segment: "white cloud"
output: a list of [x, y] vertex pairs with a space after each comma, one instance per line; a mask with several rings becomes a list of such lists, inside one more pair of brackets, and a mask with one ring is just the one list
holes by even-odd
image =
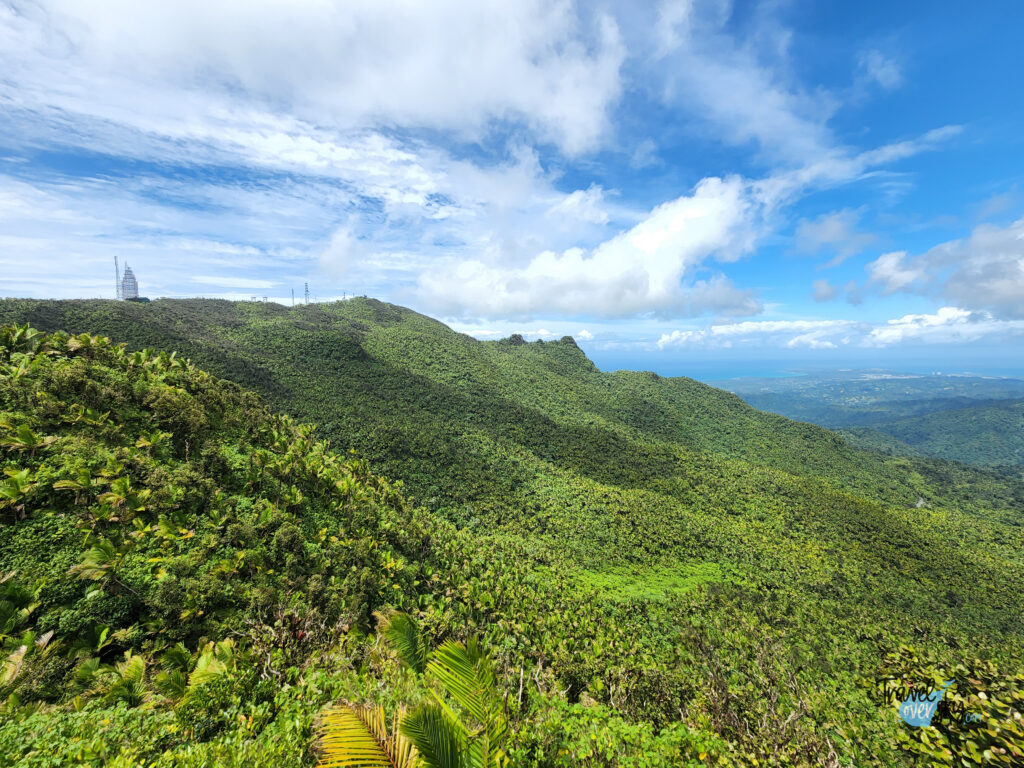
[[758, 310], [758, 304], [751, 294], [738, 290], [722, 275], [695, 280], [694, 270], [712, 256], [730, 260], [747, 252], [752, 241], [753, 206], [743, 181], [734, 177], [725, 180], [712, 178], [702, 180], [691, 194], [658, 206], [639, 224], [590, 250], [572, 248], [560, 253], [545, 250], [522, 267], [509, 266], [496, 254], [448, 263], [419, 277], [418, 297], [447, 316], [465, 315], [509, 317], [545, 314], [593, 315], [615, 317], [652, 313], [668, 316], [691, 316], [707, 312], [750, 314]]
[[267, 290], [275, 287], [276, 283], [268, 280], [250, 279], [240, 277], [230, 276], [197, 275], [190, 278], [193, 282], [205, 285], [211, 285], [216, 287], [259, 290]]
[[332, 274], [337, 277], [343, 277], [348, 274], [353, 262], [366, 254], [366, 247], [355, 235], [348, 226], [342, 226], [335, 230], [319, 258], [320, 264]]
[[813, 297], [816, 302], [821, 302], [828, 301], [835, 298], [838, 293], [838, 289], [827, 281], [823, 279], [813, 281]]
[[660, 4], [655, 30], [658, 45], [655, 61], [669, 73], [663, 92], [668, 103], [685, 106], [692, 118], [713, 125], [718, 137], [735, 144], [756, 143], [767, 156], [786, 163], [803, 165], [831, 150], [834, 142], [826, 123], [838, 104], [823, 90], [805, 91], [787, 76], [791, 69], [787, 53], [790, 31], [779, 25], [769, 9], [760, 9], [753, 34], [741, 39], [731, 29], [732, 4], [686, 0], [665, 0]]
[[584, 341], [590, 341], [594, 339], [594, 334], [586, 329], [582, 329], [577, 332], [576, 337]]
[[887, 295], [907, 289], [925, 276], [924, 271], [908, 261], [908, 254], [904, 251], [884, 253], [875, 260], [869, 263], [866, 268], [869, 276], [869, 284], [880, 286], [883, 293]]
[[788, 348], [794, 348], [805, 347], [811, 349], [832, 349], [836, 347], [835, 343], [825, 338], [826, 333], [825, 331], [811, 333], [801, 334], [788, 340], [785, 346]]
[[570, 218], [585, 222], [597, 224], [604, 224], [608, 222], [610, 217], [604, 205], [604, 194], [600, 186], [592, 185], [586, 190], [577, 190], [566, 196], [556, 204], [550, 208], [549, 214], [553, 216]]
[[[5, 52], [0, 94], [7, 140], [14, 149], [87, 150], [167, 167], [203, 168], [203, 182], [174, 180], [157, 172], [130, 179], [35, 177], [28, 184], [0, 176], [0, 262], [13, 265], [29, 256], [67, 276], [62, 282], [26, 275], [4, 285], [3, 292], [110, 293], [107, 262], [114, 253], [140, 260], [141, 278], [155, 296], [189, 290], [188, 275], [208, 274], [227, 287], [288, 286], [323, 277], [322, 291], [382, 293], [461, 317], [579, 315], [684, 317], [708, 312], [739, 317], [760, 311], [760, 301], [711, 266], [747, 255], [765, 233], [769, 216], [811, 188], [844, 183], [947, 139], [956, 128], [860, 153], [836, 145], [825, 124], [834, 106], [826, 93], [806, 90], [792, 80], [785, 48], [789, 33], [766, 15], [753, 37], [740, 39], [731, 30], [729, 5], [664, 4], [658, 29], [660, 59], [639, 61], [651, 51], [649, 37], [639, 41], [632, 63], [675, 73], [664, 89], [667, 102], [689, 114], [706, 114], [716, 140], [755, 144], [785, 169], [756, 180], [704, 178], [691, 193], [641, 211], [581, 173], [580, 189], [566, 188], [564, 156], [612, 145], [608, 116], [623, 89], [629, 10], [619, 22], [568, 0], [405, 5], [370, 2], [130, 2], [126, 0], [12, 0], [0, 4], [0, 50]], [[637, 167], [657, 161], [654, 141], [644, 138], [632, 154]]]
[[748, 321], [726, 324], [715, 324], [703, 329], [677, 330], [662, 335], [656, 344], [659, 350], [694, 345], [706, 347], [729, 347], [745, 344], [760, 344], [772, 343], [791, 347], [808, 346], [815, 348], [830, 348], [836, 345], [826, 337], [848, 334], [859, 325], [856, 321], [840, 320], [768, 320], [764, 321]]
[[1004, 337], [1024, 333], [1024, 321], [1011, 321], [994, 319], [990, 313], [980, 313], [956, 307], [939, 308], [934, 314], [911, 314], [890, 320], [885, 325], [874, 328], [864, 342], [864, 346], [887, 346], [910, 341], [941, 344], [972, 342], [987, 336]]
[[857, 227], [861, 212], [851, 209], [843, 209], [824, 214], [813, 220], [802, 219], [798, 222], [795, 235], [798, 249], [804, 252], [815, 255], [826, 249], [834, 252], [835, 256], [826, 263], [825, 267], [837, 266], [848, 258], [858, 253], [875, 241], [875, 237], [871, 234], [858, 232]]
[[828, 350], [843, 347], [886, 347], [901, 344], [952, 344], [972, 342], [987, 338], [1002, 341], [1008, 337], [1024, 335], [1024, 320], [999, 320], [988, 313], [971, 311], [955, 307], [942, 307], [933, 313], [910, 314], [879, 323], [848, 320], [821, 320], [813, 319], [791, 320], [748, 321], [726, 324], [715, 324], [702, 328], [681, 329], [662, 334], [656, 345], [661, 350], [690, 347], [713, 348], [766, 348]]
[[986, 224], [977, 227], [968, 239], [944, 244], [925, 254], [923, 260], [926, 267], [942, 269], [948, 265], [951, 269], [943, 288], [943, 295], [965, 306], [990, 310], [998, 316], [1024, 318], [1024, 217], [1005, 227]]
[[1024, 217], [1004, 227], [988, 224], [978, 225], [969, 237], [940, 244], [919, 256], [912, 256], [903, 251], [885, 254], [867, 266], [868, 276], [867, 287], [876, 287], [886, 294], [902, 291], [927, 294], [935, 293], [960, 306], [991, 312], [997, 317], [1024, 318]]
[[899, 65], [891, 58], [879, 51], [873, 49], [864, 51], [859, 55], [859, 70], [863, 76], [879, 85], [884, 89], [891, 90], [899, 87], [904, 81], [903, 73]]
[[89, 112], [89, 99], [125, 116], [143, 90], [148, 108], [167, 101], [163, 114], [188, 124], [204, 106], [203, 92], [280, 108], [298, 118], [338, 128], [402, 125], [441, 128], [480, 137], [494, 120], [520, 121], [571, 153], [595, 147], [607, 130], [607, 112], [621, 90], [619, 70], [625, 54], [615, 21], [601, 13], [582, 20], [571, 3], [442, 0], [434, 3], [396, 5], [368, 0], [297, 3], [281, 0], [205, 2], [190, 0], [138, 3], [127, 0], [45, 0], [39, 3], [17, 2], [0, 10], [0, 26], [8, 31], [0, 40], [11, 64], [4, 75], [17, 86], [21, 99], [36, 98], [55, 106]]
[[650, 139], [645, 139], [638, 144], [631, 157], [630, 163], [633, 168], [638, 169], [647, 168], [659, 164], [661, 161], [657, 154], [657, 145]]
[[757, 182], [758, 194], [768, 204], [778, 206], [791, 202], [809, 188], [835, 186], [877, 175], [879, 167], [909, 158], [923, 152], [935, 150], [962, 133], [962, 126], [950, 125], [930, 130], [917, 137], [890, 143], [868, 150], [856, 152], [840, 148], [828, 150], [795, 169], [778, 171]]
[[[508, 228], [508, 211], [502, 211], [508, 236], [499, 238], [483, 231], [465, 256], [442, 258], [419, 276], [416, 290], [406, 295], [446, 317], [522, 317], [558, 314], [611, 317], [650, 315], [665, 317], [696, 316], [706, 312], [737, 316], [760, 312], [760, 302], [751, 291], [739, 289], [722, 274], [699, 278], [700, 268], [711, 260], [730, 261], [752, 252], [771, 220], [781, 208], [811, 188], [822, 188], [844, 183], [872, 172], [878, 165], [928, 150], [960, 132], [958, 128], [944, 128], [912, 139], [851, 155], [837, 151], [798, 171], [781, 171], [759, 180], [705, 178], [695, 186], [694, 192], [658, 206], [633, 227], [589, 249], [573, 244], [559, 251], [550, 246], [553, 230], [544, 233], [548, 240], [520, 235], [522, 227]], [[855, 216], [840, 211], [838, 221], [812, 222], [804, 236], [839, 245], [842, 251], [867, 243], [869, 236], [852, 231]], [[566, 196], [557, 205], [584, 211], [596, 199], [595, 187]]]

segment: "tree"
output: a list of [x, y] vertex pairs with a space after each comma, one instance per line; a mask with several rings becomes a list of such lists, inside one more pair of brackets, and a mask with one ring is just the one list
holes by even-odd
[[99, 539], [85, 555], [83, 561], [71, 567], [68, 573], [82, 579], [86, 579], [100, 582], [104, 590], [111, 585], [119, 586], [134, 594], [139, 594], [117, 577], [131, 548], [131, 543], [127, 542], [119, 547], [106, 539]]

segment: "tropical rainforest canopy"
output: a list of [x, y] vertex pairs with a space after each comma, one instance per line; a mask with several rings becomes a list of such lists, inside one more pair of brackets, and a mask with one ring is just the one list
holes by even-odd
[[[737, 397], [683, 378], [597, 370], [573, 342], [475, 341], [413, 311], [360, 298], [336, 304], [294, 307], [213, 301], [97, 302], [0, 301], [0, 401], [0, 644], [3, 654], [0, 765], [315, 766], [333, 737], [377, 723], [394, 745], [410, 734], [454, 734], [449, 764], [560, 766], [1018, 764], [1024, 759], [1024, 594], [1024, 488], [1014, 477], [956, 463], [855, 448], [833, 432], [753, 410]], [[951, 681], [930, 729], [905, 725], [896, 712], [907, 691], [926, 692]]]

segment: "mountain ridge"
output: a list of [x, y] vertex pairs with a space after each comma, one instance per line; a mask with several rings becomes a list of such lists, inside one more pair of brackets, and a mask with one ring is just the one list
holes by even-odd
[[[177, 350], [230, 381], [259, 391], [273, 408], [313, 424], [342, 451], [354, 447], [374, 471], [398, 481], [436, 531], [433, 573], [419, 588], [415, 610], [437, 639], [478, 629], [495, 643], [506, 672], [550, 676], [529, 699], [536, 713], [517, 721], [519, 747], [536, 751], [539, 766], [577, 764], [581, 752], [545, 728], [587, 731], [641, 723], [666, 739], [675, 720], [714, 741], [726, 764], [755, 765], [782, 750], [795, 764], [820, 764], [832, 745], [846, 755], [891, 755], [897, 748], [886, 708], [869, 681], [911, 658], [898, 649], [919, 645], [915, 671], [923, 661], [949, 669], [975, 655], [994, 659], [1009, 675], [1024, 659], [1021, 595], [1024, 497], [1010, 479], [957, 465], [856, 450], [827, 430], [755, 411], [735, 396], [688, 379], [667, 379], [645, 372], [601, 372], [568, 340], [525, 344], [476, 341], [409, 310], [361, 298], [338, 305], [289, 308], [219, 302], [0, 302], [0, 321], [27, 320], [49, 326], [119, 333], [130, 349]], [[743, 686], [714, 682], [728, 668]]]

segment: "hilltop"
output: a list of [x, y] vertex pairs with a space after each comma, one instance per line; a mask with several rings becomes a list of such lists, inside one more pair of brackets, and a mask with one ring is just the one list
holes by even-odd
[[[493, 443], [515, 445], [533, 458], [593, 479], [646, 484], [671, 477], [682, 451], [812, 476], [901, 505], [956, 497], [961, 505], [1009, 510], [1021, 506], [1020, 487], [953, 464], [895, 459], [851, 448], [833, 432], [755, 410], [733, 395], [684, 377], [664, 378], [650, 372], [599, 372], [571, 339], [523, 344], [478, 341], [416, 312], [370, 299], [287, 308], [276, 304], [206, 300], [163, 300], [147, 305], [98, 301], [43, 302], [0, 300], [0, 322], [28, 322], [41, 329], [104, 333], [132, 347], [174, 350], [211, 372], [261, 393], [274, 408], [316, 425], [341, 449], [355, 448], [385, 474], [402, 480], [425, 503], [472, 502], [493, 496], [495, 481], [513, 489], [519, 485], [521, 462], [508, 456], [497, 473], [486, 454]], [[476, 488], [481, 473], [496, 475], [482, 488]]]
[[[437, 638], [479, 630], [496, 647], [507, 685], [532, 674], [516, 723], [518, 756], [524, 764], [580, 764], [589, 736], [615, 745], [607, 764], [633, 764], [645, 753], [674, 764], [711, 752], [728, 764], [753, 764], [786, 757], [792, 764], [822, 764], [833, 754], [889, 765], [896, 750], [917, 748], [899, 739], [889, 702], [876, 698], [875, 681], [887, 675], [991, 659], [994, 666], [973, 680], [1011, 679], [1024, 660], [1022, 489], [1008, 478], [956, 464], [856, 449], [830, 431], [756, 411], [734, 396], [685, 378], [597, 370], [571, 339], [544, 343], [480, 342], [409, 310], [371, 300], [299, 307], [206, 301], [159, 301], [144, 305], [104, 302], [0, 302], [0, 322], [15, 320], [53, 331], [105, 333], [156, 360], [172, 351], [234, 385], [204, 378], [214, 390], [255, 389], [272, 409], [317, 426], [324, 456], [356, 449], [361, 483], [378, 473], [401, 483], [393, 517], [369, 518], [363, 536], [396, 535], [390, 557], [409, 573], [394, 593], [354, 599], [344, 584], [337, 599], [363, 608], [344, 621], [372, 633], [376, 605], [409, 605]], [[232, 462], [203, 470], [220, 473], [251, 464], [247, 455], [269, 449], [248, 440]], [[327, 510], [301, 530], [306, 537], [338, 523]], [[122, 403], [112, 400], [87, 405], [119, 414]], [[4, 548], [1, 568], [26, 567]]]

